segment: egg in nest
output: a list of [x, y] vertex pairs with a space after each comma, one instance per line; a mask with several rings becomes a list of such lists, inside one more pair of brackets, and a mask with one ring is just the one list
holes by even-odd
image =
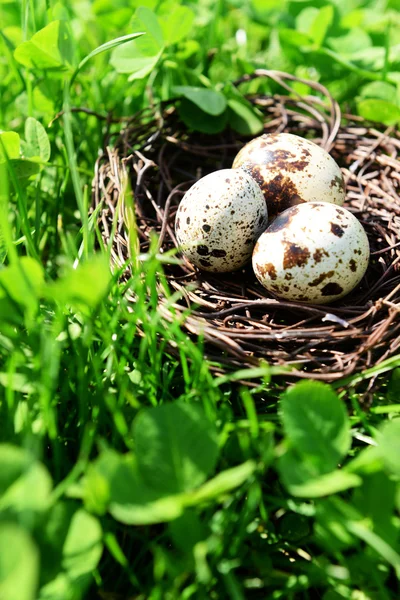
[[268, 216], [266, 204], [261, 190], [252, 177], [242, 170], [224, 169], [209, 174], [197, 181], [184, 196], [178, 208], [175, 223], [175, 231], [178, 243], [183, 254], [195, 265], [203, 270], [215, 272], [226, 272], [233, 271], [243, 266], [251, 257], [255, 242], [267, 226]]
[[257, 278], [264, 287], [279, 297], [289, 300], [317, 304], [325, 304], [341, 298], [357, 286], [366, 272], [370, 254], [368, 238], [362, 225], [352, 213], [346, 209], [333, 204], [318, 202], [311, 202], [289, 208], [278, 216], [260, 237], [253, 252], [253, 268]]
[[342, 206], [345, 199], [345, 185], [341, 170], [330, 154], [316, 144], [306, 139], [292, 134], [279, 133], [277, 134], [265, 134], [252, 140], [240, 150], [233, 162], [233, 168], [240, 168], [250, 174], [259, 185], [263, 192], [267, 205], [270, 219], [291, 206], [314, 201], [322, 201]]

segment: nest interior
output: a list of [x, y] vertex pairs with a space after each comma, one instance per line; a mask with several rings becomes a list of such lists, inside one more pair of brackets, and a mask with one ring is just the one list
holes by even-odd
[[[289, 376], [333, 381], [378, 364], [397, 352], [400, 345], [399, 301], [400, 297], [400, 160], [400, 135], [394, 128], [364, 123], [359, 117], [341, 114], [337, 104], [324, 87], [316, 83], [300, 80], [310, 86], [314, 92], [306, 97], [299, 96], [292, 87], [297, 78], [285, 73], [261, 70], [241, 79], [236, 85], [255, 77], [266, 77], [286, 90], [283, 95], [259, 96], [248, 98], [264, 117], [264, 133], [287, 132], [309, 138], [328, 150], [342, 168], [346, 184], [346, 206], [363, 224], [370, 242], [371, 258], [367, 273], [358, 287], [342, 300], [328, 306], [314, 306], [280, 300], [269, 293], [258, 283], [250, 266], [232, 274], [214, 274], [201, 272], [183, 260], [181, 265], [166, 265], [165, 270], [171, 289], [181, 292], [181, 300], [174, 305], [177, 311], [191, 310], [183, 325], [191, 335], [204, 335], [207, 357], [226, 368], [258, 365], [261, 358], [273, 365], [293, 366]], [[113, 143], [107, 145], [96, 166], [93, 195], [104, 243], [112, 246], [112, 261], [117, 268], [125, 265], [130, 248], [124, 199], [125, 181], [129, 178], [133, 193], [140, 252], [148, 251], [152, 231], [158, 233], [160, 253], [177, 246], [174, 230], [175, 213], [182, 196], [196, 180], [210, 172], [231, 167], [234, 156], [248, 139], [229, 129], [213, 136], [190, 131], [183, 125], [173, 104], [167, 104], [155, 113], [144, 112], [132, 118]], [[123, 276], [129, 277], [129, 267]], [[160, 311], [164, 301], [160, 296]]]

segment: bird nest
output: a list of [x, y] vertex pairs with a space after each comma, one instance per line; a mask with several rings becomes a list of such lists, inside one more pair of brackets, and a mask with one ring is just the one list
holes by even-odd
[[[323, 86], [281, 72], [261, 70], [240, 79], [235, 86], [257, 77], [267, 78], [280, 86], [283, 94], [254, 96], [248, 99], [264, 116], [264, 133], [287, 132], [309, 138], [330, 152], [342, 169], [346, 185], [346, 206], [363, 224], [370, 242], [371, 260], [364, 279], [350, 295], [328, 306], [304, 304], [281, 300], [265, 290], [257, 281], [250, 266], [231, 274], [214, 274], [200, 271], [183, 259], [180, 264], [165, 264], [165, 273], [169, 287], [181, 298], [174, 303], [175, 313], [182, 315], [182, 325], [191, 336], [203, 335], [207, 357], [225, 369], [259, 365], [261, 359], [272, 365], [292, 367], [289, 376], [333, 381], [378, 364], [397, 352], [400, 344], [399, 302], [400, 298], [400, 161], [400, 137], [395, 128], [366, 123], [358, 117], [341, 113], [337, 103]], [[113, 267], [120, 269], [122, 279], [130, 277], [129, 254], [132, 247], [132, 219], [128, 217], [133, 198], [136, 217], [135, 238], [142, 254], [148, 251], [153, 233], [157, 233], [160, 254], [177, 247], [174, 226], [176, 210], [183, 195], [196, 180], [212, 171], [231, 167], [234, 156], [248, 139], [229, 129], [213, 136], [190, 131], [180, 120], [173, 102], [169, 102], [156, 111], [145, 111], [130, 119], [111, 144], [110, 139], [96, 166], [93, 199], [104, 243], [110, 247]], [[295, 81], [308, 85], [312, 90], [311, 95], [301, 96], [291, 87]], [[159, 309], [166, 318], [174, 318], [165, 306], [165, 299], [160, 292]]]

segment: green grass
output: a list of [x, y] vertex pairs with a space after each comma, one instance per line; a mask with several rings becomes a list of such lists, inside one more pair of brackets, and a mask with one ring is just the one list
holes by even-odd
[[[187, 2], [146, 0], [142, 9], [134, 0], [57, 1], [0, 2], [0, 502], [0, 597], [6, 600], [77, 600], [81, 598], [142, 599], [234, 598], [392, 600], [400, 595], [400, 485], [399, 356], [334, 386], [304, 382], [283, 392], [284, 378], [264, 367], [215, 378], [203, 354], [202, 341], [189, 339], [172, 307], [167, 320], [157, 311], [158, 284], [172, 301], [157, 253], [156, 239], [147, 255], [133, 258], [133, 278], [123, 286], [110, 272], [108, 249], [94, 251], [98, 234], [94, 218], [88, 217], [93, 167], [105, 136], [105, 122], [92, 114], [71, 112], [71, 107], [83, 107], [100, 115], [129, 116], [152, 101], [175, 98], [183, 119], [196, 130], [218, 131], [229, 119], [240, 132], [256, 134], [260, 127], [259, 116], [228, 83], [258, 67], [280, 69], [324, 83], [345, 108], [393, 125], [399, 121], [400, 12], [398, 2], [234, 0]], [[371, 377], [380, 377], [381, 384], [370, 411], [363, 410], [362, 398]], [[273, 84], [257, 81], [242, 86], [242, 92], [277, 92]], [[258, 385], [248, 389], [236, 383], [246, 377]], [[121, 38], [142, 31], [147, 34], [133, 41]], [[137, 298], [132, 312], [128, 296]]]

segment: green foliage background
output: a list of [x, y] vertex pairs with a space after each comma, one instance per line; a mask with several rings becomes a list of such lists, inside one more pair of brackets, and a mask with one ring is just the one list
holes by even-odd
[[[93, 165], [103, 144], [106, 115], [125, 118], [152, 103], [173, 98], [183, 121], [192, 129], [214, 133], [229, 124], [242, 134], [256, 135], [261, 127], [260, 117], [230, 82], [257, 68], [279, 69], [325, 84], [346, 111], [393, 126], [400, 120], [400, 3], [396, 0], [303, 1], [299, 0], [203, 0], [179, 3], [175, 0], [82, 0], [58, 2], [51, 0], [0, 1], [0, 598], [7, 600], [77, 600], [84, 598], [190, 599], [299, 598], [391, 600], [400, 596], [400, 403], [400, 356], [331, 387], [306, 381], [286, 389], [284, 370], [262, 366], [216, 378], [203, 357], [202, 341], [192, 342], [183, 332], [161, 267], [176, 257], [157, 255], [156, 240], [146, 255], [135, 257], [132, 279], [122, 287], [109, 269], [109, 251], [95, 253], [96, 215], [88, 216]], [[156, 280], [170, 303], [171, 319], [165, 319], [157, 310]], [[241, 93], [272, 93], [275, 86], [258, 80], [241, 86]], [[382, 381], [367, 412], [361, 403], [371, 379]], [[179, 360], [168, 354], [167, 341], [178, 349]], [[249, 380], [255, 387], [237, 386], [238, 380]], [[133, 313], [127, 296], [134, 294], [136, 301]], [[309, 87], [298, 82], [297, 91], [307, 93]]]

